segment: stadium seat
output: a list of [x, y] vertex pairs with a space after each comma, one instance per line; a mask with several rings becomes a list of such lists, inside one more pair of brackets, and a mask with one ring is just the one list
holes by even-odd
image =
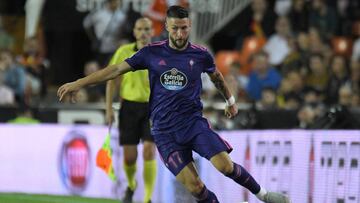
[[240, 59], [239, 52], [237, 51], [219, 51], [215, 56], [215, 61], [216, 65], [219, 70], [224, 76], [228, 74], [231, 64], [235, 63], [239, 63], [239, 57]]
[[245, 37], [242, 48], [240, 51], [240, 62], [242, 66], [240, 72], [243, 74], [247, 74], [251, 71], [251, 67], [249, 59], [255, 53], [261, 50], [266, 43], [266, 39], [263, 37], [259, 37], [251, 36], [246, 38]]

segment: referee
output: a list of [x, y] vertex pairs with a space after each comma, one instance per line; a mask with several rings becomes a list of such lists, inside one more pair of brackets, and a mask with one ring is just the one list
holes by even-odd
[[[122, 203], [131, 203], [134, 192], [137, 186], [135, 178], [136, 168], [136, 162], [138, 154], [137, 150], [137, 146], [142, 139], [143, 143], [143, 152], [144, 164], [143, 171], [144, 187], [145, 191], [144, 196], [144, 203], [150, 203], [155, 184], [157, 169], [155, 157], [155, 147], [152, 136], [150, 135], [149, 114], [148, 105], [150, 93], [148, 74], [148, 70], [140, 70], [142, 71], [129, 72], [122, 76], [120, 80], [120, 92], [121, 106], [119, 114], [120, 145], [123, 146], [124, 154], [124, 169], [128, 183], [124, 198]], [[137, 39], [135, 43], [126, 44], [120, 47], [110, 61], [110, 65], [120, 63], [134, 54], [140, 49], [147, 45], [151, 42], [151, 38], [153, 34], [152, 23], [148, 18], [141, 18], [136, 21], [133, 31], [134, 37]], [[112, 123], [114, 119], [112, 107], [113, 96], [116, 85], [116, 80], [112, 80], [107, 83], [106, 94], [106, 119], [108, 123]]]

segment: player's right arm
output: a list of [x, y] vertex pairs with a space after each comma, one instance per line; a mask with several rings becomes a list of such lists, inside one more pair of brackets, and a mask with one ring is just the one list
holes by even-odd
[[211, 80], [220, 93], [222, 94], [225, 99], [227, 104], [225, 108], [225, 113], [228, 118], [231, 118], [235, 116], [238, 112], [238, 108], [236, 104], [235, 100], [231, 93], [229, 88], [225, 81], [223, 76], [220, 71], [216, 68], [215, 67], [215, 71], [212, 73], [208, 73], [209, 76]]
[[95, 72], [86, 77], [82, 78], [79, 79], [73, 82], [67, 83], [61, 86], [58, 90], [57, 94], [59, 98], [60, 102], [61, 100], [62, 102], [66, 95], [70, 95], [71, 97], [71, 101], [75, 102], [75, 95], [77, 91], [83, 87], [94, 84], [96, 84], [110, 80], [116, 78], [116, 77], [132, 70], [131, 66], [126, 62], [125, 61], [121, 63], [108, 66], [105, 68]]
[[229, 118], [231, 118], [235, 116], [238, 112], [238, 108], [236, 104], [235, 99], [232, 95], [232, 94], [228, 86], [225, 81], [223, 76], [220, 71], [216, 68], [215, 63], [212, 56], [211, 56], [209, 52], [204, 52], [205, 57], [206, 55], [205, 62], [205, 66], [204, 72], [207, 72], [211, 80], [215, 86], [224, 98], [226, 100], [225, 115]]

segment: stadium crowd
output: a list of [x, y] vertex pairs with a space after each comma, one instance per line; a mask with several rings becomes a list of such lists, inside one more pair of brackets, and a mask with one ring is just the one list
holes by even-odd
[[[213, 52], [216, 64], [225, 77], [240, 104], [244, 104], [255, 110], [274, 110], [279, 109], [296, 111], [300, 128], [307, 128], [324, 115], [331, 106], [338, 105], [348, 108], [360, 108], [360, 2], [352, 0], [253, 0], [233, 21], [233, 37], [221, 40], [214, 37], [208, 47]], [[132, 28], [136, 19], [141, 16], [147, 16], [153, 21], [155, 32], [154, 40], [166, 39], [164, 28], [165, 13], [168, 6], [178, 4], [191, 8], [193, 0], [154, 0], [150, 1], [112, 0], [94, 1], [88, 0], [83, 4], [78, 1], [44, 0], [39, 22], [36, 27], [36, 32], [24, 38], [26, 14], [26, 0], [0, 1], [0, 105], [36, 106], [42, 102], [51, 100], [53, 87], [61, 83], [70, 81], [81, 76], [90, 74], [104, 66], [114, 52], [120, 45], [133, 41]], [[79, 103], [104, 102], [105, 94], [105, 85], [82, 90], [78, 96]], [[224, 129], [238, 128], [241, 122], [241, 116], [233, 121], [228, 121], [216, 111], [205, 111], [217, 128]], [[222, 100], [214, 87], [208, 84], [208, 78], [204, 77], [203, 85], [204, 89], [203, 96], [204, 102], [214, 109], [215, 103]], [[222, 41], [230, 41], [231, 46], [224, 47]]]

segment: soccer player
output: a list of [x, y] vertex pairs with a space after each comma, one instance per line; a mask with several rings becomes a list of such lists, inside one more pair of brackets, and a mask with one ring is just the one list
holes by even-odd
[[232, 161], [229, 155], [232, 149], [228, 143], [220, 138], [218, 134], [211, 130], [206, 119], [202, 117], [202, 105], [200, 100], [201, 82], [201, 73], [206, 72], [226, 100], [225, 114], [230, 118], [234, 117], [238, 111], [238, 107], [221, 74], [215, 67], [213, 58], [205, 48], [188, 42], [191, 25], [187, 10], [179, 6], [170, 6], [167, 12], [166, 28], [169, 33], [169, 39], [151, 44], [138, 51], [135, 55], [127, 59], [122, 63], [109, 66], [89, 76], [61, 86], [57, 92], [61, 102], [68, 94], [74, 102], [74, 95], [81, 88], [87, 85], [99, 83], [116, 77], [129, 71], [141, 70], [147, 68], [149, 72], [151, 94], [150, 95], [150, 104], [151, 132], [158, 150], [166, 166], [195, 198], [200, 203], [214, 203], [218, 202], [216, 195], [207, 188], [199, 177], [192, 156], [192, 150], [211, 161], [217, 170], [249, 190], [259, 199], [268, 203], [289, 203], [289, 199], [284, 195], [267, 191], [257, 183], [255, 179], [240, 165]]
[[[123, 75], [121, 79], [120, 89], [121, 107], [119, 114], [120, 145], [123, 145], [124, 159], [124, 169], [128, 183], [128, 186], [124, 197], [122, 203], [131, 203], [133, 194], [137, 186], [135, 178], [136, 168], [136, 162], [138, 153], [137, 149], [140, 139], [143, 141], [143, 152], [144, 164], [143, 171], [144, 187], [145, 191], [144, 198], [145, 203], [151, 202], [151, 197], [154, 189], [156, 177], [157, 166], [155, 158], [155, 145], [152, 136], [150, 135], [149, 114], [148, 104], [150, 93], [148, 74], [147, 69], [134, 72], [129, 72]], [[147, 45], [151, 42], [151, 38], [153, 34], [152, 23], [149, 18], [141, 18], [136, 21], [133, 31], [136, 42], [124, 45], [120, 47], [110, 61], [111, 65], [120, 63], [134, 54], [140, 49]], [[112, 108], [112, 103], [115, 86], [115, 80], [111, 80], [107, 82], [106, 101], [106, 119], [108, 123], [112, 123], [114, 118]]]

